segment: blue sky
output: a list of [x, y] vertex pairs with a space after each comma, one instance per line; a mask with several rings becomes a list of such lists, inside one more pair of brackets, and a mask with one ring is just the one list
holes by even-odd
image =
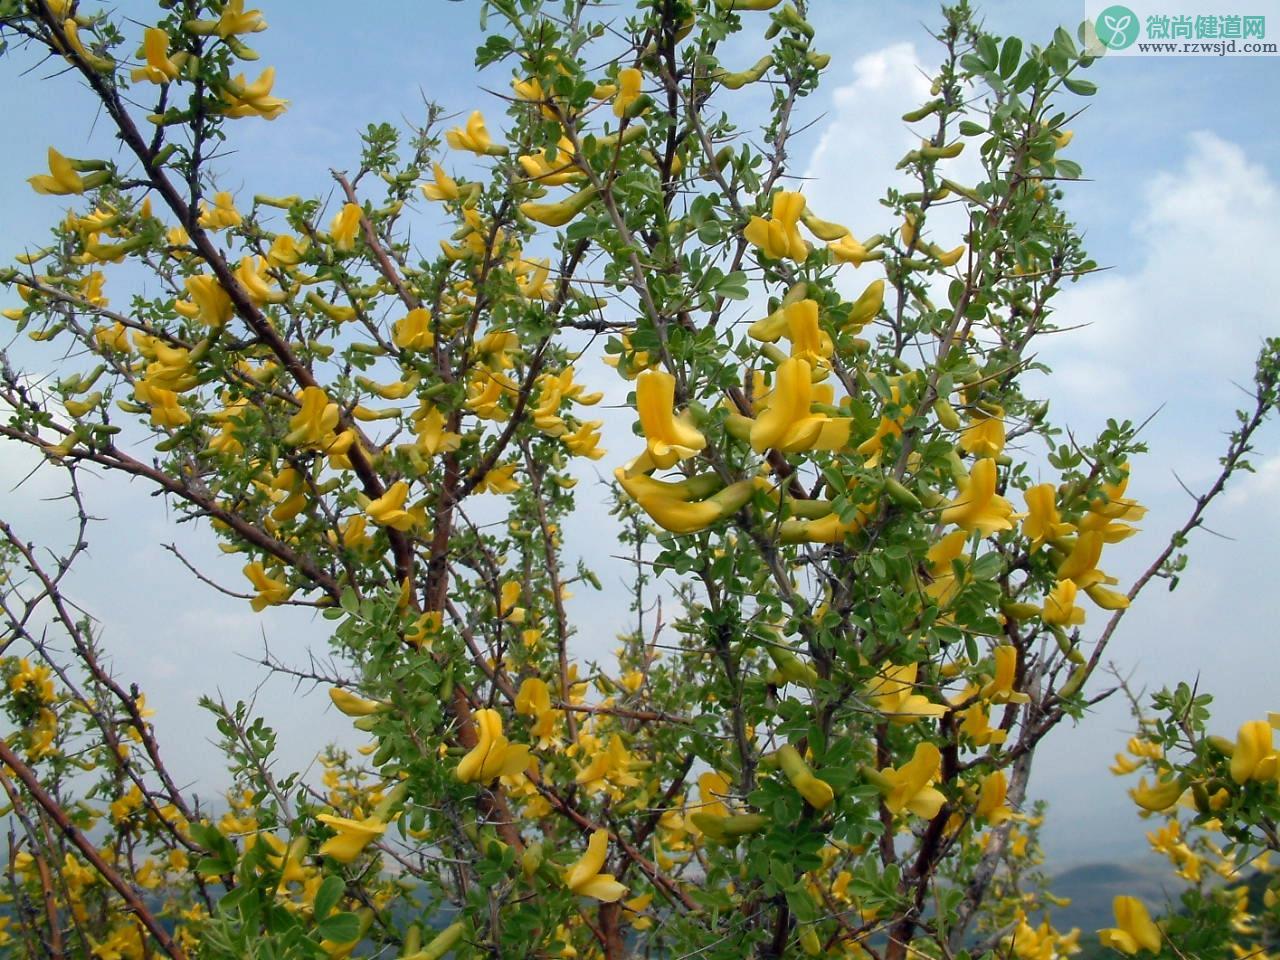
[[[1134, 465], [1132, 491], [1152, 506], [1142, 536], [1115, 548], [1110, 570], [1124, 580], [1139, 572], [1189, 506], [1174, 476], [1203, 487], [1229, 426], [1261, 335], [1280, 332], [1272, 305], [1280, 302], [1280, 272], [1274, 268], [1275, 226], [1280, 220], [1279, 57], [1104, 59], [1089, 72], [1102, 89], [1075, 123], [1070, 151], [1092, 181], [1071, 187], [1068, 204], [1098, 261], [1113, 268], [1073, 288], [1062, 299], [1060, 321], [1085, 326], [1044, 349], [1061, 374], [1043, 386], [1057, 416], [1088, 436], [1108, 414], [1140, 420], [1160, 409], [1147, 435], [1153, 454]], [[78, 599], [101, 620], [121, 674], [146, 688], [181, 775], [211, 792], [217, 782], [211, 725], [191, 707], [197, 694], [220, 691], [231, 700], [256, 694], [291, 763], [304, 764], [318, 734], [352, 741], [349, 724], [315, 695], [299, 704], [291, 684], [263, 678], [253, 661], [266, 638], [281, 655], [297, 660], [309, 646], [323, 652], [325, 622], [286, 610], [254, 616], [245, 604], [213, 595], [156, 545], [172, 541], [234, 583], [240, 564], [212, 553], [208, 539], [171, 521], [161, 506], [120, 481], [102, 480], [90, 491], [101, 522], [77, 581]], [[502, 108], [479, 88], [506, 89], [505, 67], [476, 78], [471, 55], [479, 39], [478, 3], [385, 1], [363, 4], [264, 0], [270, 30], [251, 39], [265, 63], [278, 67], [276, 93], [292, 100], [291, 110], [274, 122], [237, 123], [223, 185], [251, 193], [330, 192], [329, 169], [354, 166], [365, 123], [420, 118], [424, 95], [461, 113], [483, 107], [495, 125]], [[1174, 595], [1153, 587], [1119, 633], [1112, 651], [1118, 666], [1151, 688], [1200, 675], [1202, 686], [1219, 696], [1220, 733], [1280, 706], [1273, 684], [1276, 540], [1280, 531], [1280, 428], [1269, 428], [1254, 459], [1260, 473], [1239, 484], [1209, 520], [1232, 541], [1203, 536], [1194, 545], [1191, 571]], [[934, 2], [870, 3], [816, 0], [812, 19], [832, 60], [822, 91], [805, 104], [805, 118], [817, 121], [794, 145], [795, 168], [813, 178], [804, 187], [815, 210], [863, 235], [888, 226], [876, 202], [912, 137], [898, 117], [924, 100], [919, 71], [937, 62], [927, 28], [939, 22]], [[1049, 742], [1033, 780], [1034, 793], [1055, 799], [1045, 833], [1052, 865], [1140, 854], [1144, 827], [1106, 766], [1128, 737], [1125, 711], [1112, 704]], [[0, 236], [0, 261], [6, 262], [61, 214], [60, 202], [12, 185], [43, 169], [46, 146], [84, 157], [109, 151], [86, 94], [45, 66], [16, 77], [22, 53], [0, 66], [0, 114], [12, 119], [0, 163], [5, 227]], [[0, 447], [0, 476], [10, 509], [30, 537], [65, 537], [66, 504], [44, 499], [58, 493], [56, 477], [39, 475], [15, 494], [8, 491], [30, 466], [19, 452]], [[1045, 42], [1059, 23], [1074, 32], [1083, 3], [1005, 1], [979, 5], [989, 30]], [[565, 535], [608, 579], [619, 575], [597, 550], [599, 511], [586, 511]], [[606, 651], [618, 627], [579, 598], [577, 614], [590, 649]], [[154, 21], [153, 6], [129, 1], [117, 8], [141, 24]], [[35, 357], [28, 344], [16, 343], [15, 357]], [[1280, 33], [1280, 3], [1267, 10]]]

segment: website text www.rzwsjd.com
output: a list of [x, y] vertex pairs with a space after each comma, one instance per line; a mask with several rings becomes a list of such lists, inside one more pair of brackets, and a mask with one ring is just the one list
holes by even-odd
[[1137, 50], [1142, 53], [1165, 54], [1213, 55], [1223, 56], [1230, 54], [1274, 54], [1278, 52], [1277, 43], [1249, 43], [1237, 44], [1235, 40], [1223, 42], [1190, 42], [1186, 41], [1148, 42], [1139, 42], [1135, 45]]

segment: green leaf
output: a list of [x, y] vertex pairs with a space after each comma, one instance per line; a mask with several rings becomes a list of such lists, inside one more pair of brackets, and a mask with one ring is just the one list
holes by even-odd
[[998, 71], [1001, 77], [1006, 80], [1013, 76], [1021, 59], [1022, 49], [1022, 41], [1017, 37], [1008, 37], [1004, 43], [1000, 53]]
[[345, 912], [331, 915], [317, 925], [316, 931], [321, 938], [336, 943], [348, 943], [356, 939], [359, 935], [360, 926], [358, 917], [354, 913]]
[[731, 300], [743, 300], [748, 297], [747, 274], [742, 271], [735, 271], [722, 279], [716, 286], [716, 292], [721, 296]]
[[1071, 36], [1065, 28], [1060, 26], [1055, 29], [1053, 43], [1069, 56], [1076, 57], [1077, 49], [1075, 43]]
[[961, 135], [966, 136], [976, 136], [986, 132], [986, 128], [975, 122], [968, 120], [962, 120], [959, 124], [958, 128]]
[[234, 864], [229, 864], [225, 861], [219, 858], [213, 857], [203, 857], [196, 863], [196, 870], [200, 875], [212, 877], [223, 875], [232, 871]]
[[975, 561], [972, 567], [972, 575], [975, 580], [990, 580], [998, 576], [1003, 567], [1003, 558], [997, 553], [993, 551], [982, 555]]
[[978, 39], [974, 47], [986, 70], [994, 70], [1000, 60], [1000, 54], [994, 38], [989, 35], [982, 35]]
[[339, 603], [340, 608], [348, 613], [355, 614], [359, 608], [359, 599], [353, 588], [349, 586], [343, 588], [340, 596]]
[[697, 235], [700, 242], [708, 246], [713, 246], [721, 242], [724, 238], [724, 229], [718, 221], [708, 221], [697, 225]]
[[326, 918], [337, 904], [345, 889], [345, 883], [342, 877], [335, 875], [331, 875], [325, 878], [315, 896], [313, 911], [317, 921]]
[[1011, 84], [1012, 89], [1016, 92], [1022, 92], [1033, 86], [1041, 77], [1042, 66], [1036, 59], [1027, 59], [1018, 71]]
[[1070, 92], [1082, 96], [1093, 96], [1097, 91], [1097, 85], [1090, 81], [1068, 77], [1063, 77], [1063, 84]]
[[1055, 161], [1056, 171], [1057, 175], [1068, 179], [1078, 179], [1082, 173], [1082, 169], [1080, 165], [1073, 161], [1060, 159]]

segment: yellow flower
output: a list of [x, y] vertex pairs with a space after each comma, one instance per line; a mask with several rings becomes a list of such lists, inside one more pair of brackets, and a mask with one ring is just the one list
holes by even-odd
[[1127, 744], [1127, 750], [1136, 757], [1142, 757], [1155, 760], [1163, 759], [1164, 755], [1163, 748], [1155, 742], [1135, 736], [1130, 738]]
[[606, 859], [609, 834], [606, 829], [597, 829], [591, 835], [586, 853], [564, 873], [565, 885], [575, 894], [594, 898], [603, 902], [614, 902], [620, 899], [628, 892], [628, 888], [617, 881], [612, 874], [600, 873]]
[[1062, 522], [1056, 504], [1056, 497], [1053, 485], [1048, 482], [1028, 488], [1023, 494], [1029, 511], [1022, 522], [1022, 533], [1030, 539], [1032, 551], [1036, 550], [1046, 542], [1072, 533], [1075, 529], [1073, 524]]
[[270, 303], [281, 303], [288, 299], [288, 293], [275, 287], [275, 280], [266, 272], [268, 265], [265, 258], [256, 256], [248, 256], [242, 258], [234, 274], [237, 281], [253, 303], [259, 306]]
[[589, 764], [578, 773], [575, 780], [591, 793], [598, 793], [609, 787], [617, 788], [638, 786], [641, 782], [630, 771], [632, 757], [618, 734], [613, 734], [610, 739], [606, 748], [595, 753]]
[[268, 26], [260, 11], [255, 9], [247, 11], [243, 9], [245, 0], [230, 0], [223, 10], [217, 23], [216, 30], [217, 34], [224, 39], [228, 38], [234, 35], [264, 31]]
[[804, 358], [792, 357], [779, 364], [774, 388], [767, 397], [767, 406], [751, 424], [750, 439], [753, 450], [760, 453], [772, 447], [782, 452], [796, 452], [815, 449], [822, 450], [839, 449], [848, 443], [851, 420], [847, 418], [832, 418], [812, 412], [813, 388], [810, 364]]
[[564, 226], [580, 214], [594, 201], [598, 194], [597, 188], [593, 184], [559, 201], [544, 203], [528, 201], [519, 205], [519, 212], [529, 219], [553, 227]]
[[67, 195], [84, 193], [85, 184], [68, 159], [51, 146], [47, 152], [50, 174], [46, 175], [41, 174], [28, 178], [28, 182], [37, 193], [48, 195]]
[[684, 459], [694, 456], [706, 446], [706, 438], [692, 423], [687, 411], [678, 417], [673, 414], [675, 379], [671, 374], [657, 370], [646, 370], [638, 376], [636, 383], [636, 404], [642, 429], [646, 438], [648, 457], [656, 467], [665, 469]]
[[392, 484], [382, 496], [369, 503], [365, 513], [377, 524], [403, 532], [415, 525], [416, 517], [410, 512], [405, 510], [404, 506], [409, 490], [407, 482], [400, 480]]
[[1106, 576], [1096, 566], [1100, 559], [1104, 541], [1102, 532], [1096, 531], [1082, 531], [1076, 539], [1067, 558], [1058, 568], [1057, 575], [1060, 579], [1072, 580], [1080, 587], [1087, 588], [1106, 581]]
[[[287, 491], [287, 496], [272, 510], [271, 519], [284, 524], [305, 510], [308, 501], [302, 486], [300, 477], [290, 476], [296, 473], [290, 469], [282, 472], [273, 486], [279, 489]], [[290, 486], [281, 486], [281, 482], [289, 478]]]
[[603, 392], [586, 393], [583, 385], [574, 382], [575, 368], [571, 365], [564, 368], [557, 377], [559, 389], [563, 398], [571, 400], [581, 405], [591, 406], [599, 403], [603, 396]]
[[387, 826], [380, 817], [372, 816], [359, 821], [321, 813], [316, 819], [335, 830], [336, 835], [325, 841], [318, 850], [319, 855], [328, 856], [342, 863], [350, 863], [357, 859], [367, 845], [385, 832]]
[[298, 265], [309, 245], [309, 241], [304, 239], [300, 240], [288, 234], [282, 234], [275, 237], [267, 254], [267, 261], [273, 267], [289, 267]]
[[626, 912], [626, 919], [632, 928], [639, 931], [647, 930], [653, 926], [653, 918], [642, 914], [648, 909], [653, 899], [653, 893], [650, 892], [624, 901], [623, 906]]
[[405, 628], [404, 635], [405, 641], [417, 648], [430, 645], [434, 638], [438, 636], [442, 626], [443, 616], [441, 611], [429, 611], [422, 614], [415, 619]]
[[640, 70], [633, 68], [624, 68], [618, 71], [617, 91], [613, 101], [613, 112], [615, 117], [620, 118], [624, 117], [633, 103], [640, 98], [643, 75]]
[[1130, 789], [1130, 795], [1136, 804], [1146, 810], [1153, 812], [1158, 812], [1168, 809], [1178, 802], [1186, 789], [1180, 780], [1157, 780], [1149, 787], [1144, 777], [1136, 788]]
[[512, 270], [517, 282], [517, 287], [521, 295], [529, 299], [550, 300], [554, 298], [554, 287], [547, 282], [550, 275], [550, 261], [547, 257], [534, 260], [525, 260], [513, 261]]
[[816, 810], [823, 810], [834, 801], [834, 791], [826, 781], [817, 777], [808, 766], [799, 752], [794, 746], [787, 744], [780, 748], [777, 753], [779, 764], [793, 786], [804, 798], [806, 802]]
[[528, 178], [543, 186], [556, 186], [583, 179], [585, 175], [574, 163], [575, 150], [571, 141], [566, 137], [561, 137], [555, 146], [532, 154], [522, 155], [517, 159]]
[[828, 243], [828, 248], [838, 263], [853, 263], [855, 268], [860, 267], [862, 263], [883, 258], [883, 254], [879, 252], [873, 252], [854, 238], [853, 234], [849, 234], [836, 241]]
[[959, 447], [974, 457], [997, 457], [1004, 448], [1006, 434], [1002, 411], [995, 415], [984, 415], [974, 419], [971, 424], [959, 437]]
[[110, 327], [99, 327], [94, 330], [94, 339], [99, 348], [105, 352], [122, 353], [130, 353], [128, 330], [121, 322], [117, 321]]
[[457, 449], [461, 442], [461, 435], [448, 430], [446, 420], [442, 412], [432, 404], [417, 419], [415, 430], [417, 437], [417, 449], [427, 456], [432, 456]]
[[597, 460], [603, 457], [607, 451], [598, 446], [601, 439], [600, 429], [604, 422], [600, 420], [583, 421], [576, 430], [562, 435], [560, 439], [573, 455], [585, 457], [593, 460]]
[[943, 524], [951, 523], [967, 531], [979, 531], [985, 536], [999, 531], [1012, 529], [1013, 506], [1004, 498], [996, 494], [997, 476], [997, 466], [994, 459], [984, 458], [974, 463], [970, 469], [968, 479], [960, 484], [957, 496], [942, 513], [940, 519]]
[[301, 391], [299, 411], [291, 417], [289, 423], [290, 431], [282, 440], [287, 445], [305, 448], [316, 448], [322, 446], [334, 431], [339, 419], [339, 409], [337, 404], [330, 401], [322, 388], [315, 386], [308, 386]]
[[437, 201], [458, 199], [460, 195], [457, 182], [446, 173], [439, 163], [433, 163], [433, 170], [435, 181], [425, 183], [421, 187], [425, 197], [430, 200]]
[[240, 225], [242, 221], [242, 216], [235, 207], [233, 195], [229, 192], [223, 191], [215, 194], [213, 208], [208, 207], [202, 200], [200, 206], [199, 225], [205, 229], [216, 230]]
[[9, 686], [13, 693], [27, 692], [40, 703], [51, 703], [55, 695], [51, 669], [41, 664], [32, 665], [27, 658], [20, 658], [18, 662], [18, 671], [12, 676]]
[[[167, 229], [165, 235], [165, 240], [170, 248], [182, 248], [190, 245], [190, 237], [187, 231], [181, 226], [174, 226]], [[178, 259], [184, 259], [189, 253], [184, 249], [169, 249], [168, 254]]]
[[[709, 491], [701, 478], [677, 483], [665, 483], [644, 475], [628, 476], [627, 471], [622, 467], [615, 469], [615, 477], [624, 490], [641, 506], [652, 519], [666, 530], [679, 534], [694, 533], [735, 513], [749, 501], [756, 488], [754, 480], [743, 480], [730, 485], [709, 496]], [[712, 491], [720, 482], [711, 474]], [[696, 501], [697, 495], [705, 498]]]
[[515, 477], [519, 464], [513, 462], [492, 468], [481, 478], [476, 487], [477, 492], [503, 495], [512, 493], [520, 489], [521, 485]]
[[520, 624], [524, 622], [526, 615], [526, 610], [518, 605], [523, 590], [522, 583], [517, 580], [509, 580], [502, 585], [497, 611], [499, 617], [513, 624]]
[[807, 257], [809, 249], [799, 232], [797, 224], [805, 209], [805, 199], [801, 193], [780, 190], [773, 195], [771, 206], [771, 220], [753, 216], [743, 232], [745, 239], [757, 246], [765, 255], [774, 259], [790, 259], [802, 261]]
[[881, 789], [885, 796], [885, 805], [895, 815], [905, 809], [916, 815], [929, 819], [934, 818], [946, 801], [944, 795], [931, 785], [939, 772], [941, 761], [940, 752], [934, 744], [924, 741], [916, 746], [912, 759], [898, 768], [887, 768], [879, 771], [879, 775], [885, 782]]
[[146, 28], [141, 52], [146, 61], [146, 66], [132, 70], [131, 77], [134, 83], [145, 81], [158, 84], [166, 83], [177, 78], [180, 68], [168, 57], [169, 37], [165, 30], [158, 28]]
[[290, 101], [270, 95], [274, 81], [275, 67], [266, 67], [253, 84], [248, 84], [244, 75], [240, 74], [228, 80], [222, 94], [222, 98], [227, 105], [222, 111], [224, 115], [234, 118], [252, 117], [256, 116], [268, 120], [273, 120], [280, 116], [288, 107]]
[[142, 808], [144, 802], [144, 798], [136, 783], [130, 790], [109, 804], [110, 815], [113, 822], [118, 824], [128, 819], [133, 813]]
[[334, 248], [339, 251], [348, 252], [354, 248], [355, 239], [360, 226], [361, 208], [355, 203], [346, 203], [338, 214], [333, 219], [330, 226], [330, 232], [333, 242]]
[[1129, 480], [1129, 465], [1126, 463], [1121, 466], [1122, 478], [1117, 484], [1104, 484], [1102, 488], [1103, 496], [1091, 502], [1089, 508], [1091, 512], [1109, 520], [1138, 520], [1145, 516], [1146, 509], [1135, 500], [1124, 496]]
[[[1126, 609], [1130, 602], [1126, 595], [1106, 588], [1097, 583], [1087, 587], [1085, 592], [1093, 602], [1103, 609], [1110, 610]], [[1113, 582], [1115, 578], [1107, 578]]]
[[176, 301], [174, 305], [176, 311], [189, 318], [195, 319], [211, 327], [218, 328], [223, 326], [231, 319], [234, 309], [231, 299], [213, 275], [196, 275], [185, 278], [184, 285], [189, 299]]
[[493, 155], [506, 153], [505, 147], [495, 145], [487, 130], [482, 113], [478, 110], [471, 112], [465, 128], [454, 128], [446, 131], [446, 140], [451, 149], [466, 150], [481, 155]]
[[135, 395], [139, 402], [148, 404], [150, 408], [150, 420], [153, 426], [171, 429], [175, 429], [189, 423], [191, 419], [190, 414], [180, 405], [178, 392], [150, 383], [146, 378], [135, 383]]
[[1115, 756], [1115, 763], [1108, 768], [1115, 776], [1122, 776], [1133, 772], [1139, 769], [1141, 765], [1138, 761], [1131, 759], [1123, 754], [1117, 753]]
[[1162, 940], [1160, 930], [1151, 919], [1145, 905], [1135, 897], [1117, 896], [1112, 903], [1117, 925], [1115, 928], [1101, 929], [1098, 933], [1102, 945], [1111, 947], [1131, 956], [1142, 950], [1156, 952], [1160, 951]]
[[425, 308], [419, 307], [409, 311], [407, 315], [394, 323], [392, 329], [392, 338], [395, 345], [402, 349], [420, 351], [432, 348], [435, 342], [434, 334], [431, 328], [432, 324], [431, 313]]
[[267, 574], [262, 563], [256, 561], [244, 566], [243, 573], [257, 590], [257, 594], [251, 601], [252, 608], [259, 613], [267, 606], [283, 603], [291, 596], [293, 590], [285, 581], [271, 577]]
[[538, 78], [529, 78], [522, 80], [514, 78], [511, 82], [512, 90], [518, 100], [542, 104], [540, 111], [543, 117], [550, 120], [557, 120], [557, 113], [548, 103], [548, 98]]
[[157, 340], [153, 345], [155, 359], [146, 366], [146, 382], [150, 386], [181, 392], [192, 389], [196, 384], [196, 379], [192, 369], [189, 350], [174, 347]]
[[918, 674], [918, 663], [885, 667], [868, 685], [867, 694], [876, 709], [890, 717], [897, 724], [909, 723], [924, 717], [937, 717], [947, 713], [947, 706], [932, 703], [924, 696], [913, 692]]
[[537, 738], [539, 749], [546, 749], [555, 745], [558, 741], [556, 730], [563, 711], [552, 710], [550, 691], [545, 681], [535, 677], [525, 679], [517, 693], [515, 708], [518, 714], [533, 717], [534, 723], [530, 732], [532, 737]]
[[115, 65], [111, 59], [93, 54], [85, 46], [79, 35], [79, 26], [75, 18], [69, 17], [63, 21], [62, 26], [67, 46], [89, 66], [93, 69], [100, 72], [111, 72]]
[[106, 307], [109, 301], [102, 294], [105, 279], [105, 275], [100, 271], [93, 271], [79, 283], [81, 294], [85, 300], [99, 307]]
[[1007, 737], [1007, 731], [990, 727], [988, 709], [981, 703], [973, 703], [962, 712], [963, 720], [958, 731], [970, 740], [973, 745], [978, 747], [993, 744], [1003, 743]]
[[331, 687], [329, 693], [330, 697], [336, 708], [346, 716], [355, 717], [369, 716], [379, 711], [382, 705], [378, 702], [362, 698], [341, 687]]
[[784, 311], [788, 336], [791, 342], [791, 356], [806, 360], [816, 369], [821, 369], [825, 377], [827, 363], [833, 352], [834, 346], [830, 336], [820, 327], [818, 303], [810, 299], [803, 299], [785, 306]]
[[708, 771], [700, 775], [697, 782], [701, 799], [699, 811], [705, 814], [718, 817], [726, 817], [730, 815], [730, 810], [722, 800], [731, 793], [731, 786], [728, 779], [724, 774], [713, 771]]
[[1004, 822], [1013, 816], [1013, 812], [1005, 803], [1007, 792], [1007, 780], [1003, 770], [997, 770], [985, 777], [981, 784], [979, 801], [975, 810], [975, 815], [988, 821], [990, 825], [994, 826]]
[[963, 566], [967, 566], [968, 558], [963, 556], [969, 535], [967, 531], [960, 529], [946, 535], [930, 547], [926, 554], [927, 567], [931, 581], [924, 588], [924, 592], [937, 603], [940, 611], [946, 611], [958, 594], [963, 581], [956, 576], [955, 561], [960, 560]]
[[528, 745], [512, 745], [503, 734], [501, 715], [494, 709], [479, 709], [473, 715], [477, 731], [477, 743], [460, 761], [454, 773], [460, 782], [488, 784], [500, 776], [513, 776], [524, 772], [531, 762]]
[[1239, 729], [1236, 744], [1231, 758], [1230, 771], [1232, 779], [1240, 785], [1250, 780], [1267, 781], [1277, 778], [1277, 757], [1273, 744], [1272, 726], [1266, 721], [1259, 720], [1246, 722]]
[[1059, 580], [1046, 597], [1042, 609], [1041, 618], [1046, 625], [1067, 627], [1082, 624], [1085, 620], [1085, 611], [1074, 604], [1078, 588], [1072, 580]]
[[1027, 694], [1014, 691], [1013, 687], [1015, 680], [1018, 657], [1017, 650], [1013, 645], [1006, 644], [994, 647], [993, 656], [995, 669], [993, 678], [981, 689], [981, 696], [993, 703], [1026, 703], [1030, 699]]

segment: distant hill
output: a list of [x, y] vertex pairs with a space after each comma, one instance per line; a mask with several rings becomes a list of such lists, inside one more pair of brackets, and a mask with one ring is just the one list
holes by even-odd
[[1185, 886], [1164, 863], [1135, 861], [1123, 864], [1101, 863], [1080, 866], [1063, 872], [1052, 879], [1049, 888], [1054, 895], [1072, 899], [1068, 907], [1054, 909], [1052, 914], [1054, 926], [1063, 932], [1077, 926], [1082, 930], [1082, 944], [1094, 939], [1095, 930], [1114, 925], [1113, 900], [1118, 895], [1134, 896], [1144, 901], [1153, 916], [1164, 914], [1172, 907], [1176, 908], [1178, 897]]

